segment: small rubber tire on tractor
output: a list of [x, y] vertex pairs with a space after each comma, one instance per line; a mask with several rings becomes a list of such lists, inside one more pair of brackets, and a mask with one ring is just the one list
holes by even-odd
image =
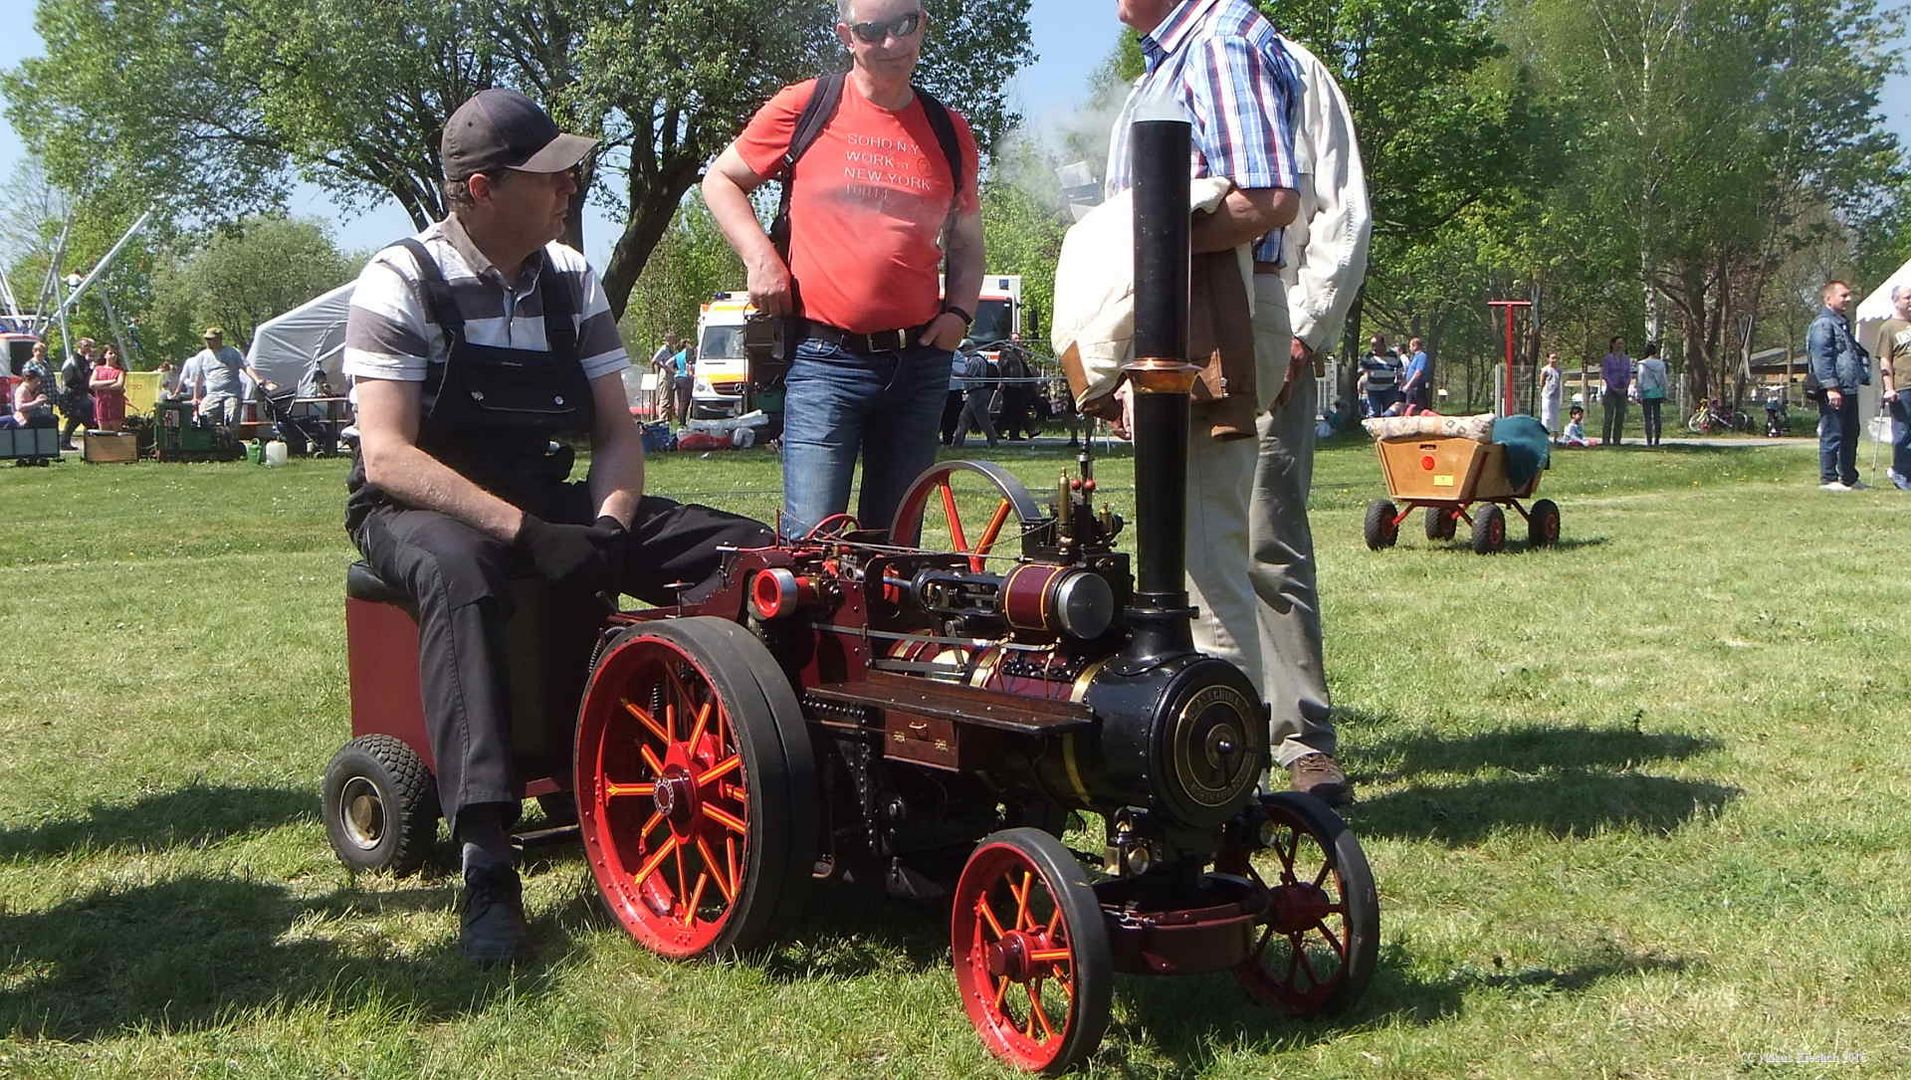
[[1458, 515], [1451, 507], [1428, 506], [1424, 511], [1424, 526], [1426, 538], [1430, 541], [1451, 541], [1456, 535]]
[[969, 858], [952, 893], [951, 929], [952, 957], [964, 1009], [987, 1049], [999, 1059], [1023, 1071], [1055, 1075], [1072, 1069], [1098, 1048], [1110, 1019], [1114, 976], [1112, 952], [1102, 909], [1082, 863], [1056, 838], [1035, 828], [1020, 827], [997, 832], [983, 839]]
[[390, 735], [379, 734], [356, 737], [334, 754], [322, 781], [322, 814], [330, 843], [341, 861], [356, 872], [387, 871], [400, 878], [414, 873], [423, 865], [435, 840], [440, 812], [434, 779], [421, 757], [409, 745]]
[[1498, 504], [1488, 503], [1480, 506], [1473, 516], [1471, 547], [1476, 554], [1493, 554], [1503, 550], [1506, 538], [1506, 524], [1504, 511]]
[[635, 624], [605, 647], [596, 664], [577, 722], [574, 773], [582, 842], [602, 900], [616, 921], [643, 947], [666, 958], [690, 959], [754, 949], [801, 916], [816, 858], [818, 789], [808, 729], [786, 677], [761, 641], [725, 619], [698, 617]]
[[1274, 872], [1263, 879], [1261, 871], [1250, 866], [1247, 874], [1266, 885], [1272, 895], [1252, 953], [1234, 970], [1238, 981], [1258, 1001], [1298, 1017], [1335, 1014], [1358, 1000], [1376, 968], [1380, 935], [1378, 895], [1371, 868], [1360, 846], [1343, 819], [1318, 798], [1291, 790], [1262, 796], [1263, 836], [1267, 843], [1258, 857], [1275, 859]]
[[1398, 511], [1390, 500], [1381, 499], [1371, 502], [1366, 513], [1363, 532], [1368, 549], [1378, 551], [1394, 546], [1398, 539]]
[[1560, 511], [1556, 503], [1548, 499], [1540, 499], [1533, 504], [1528, 513], [1528, 545], [1533, 548], [1555, 547], [1560, 537]]

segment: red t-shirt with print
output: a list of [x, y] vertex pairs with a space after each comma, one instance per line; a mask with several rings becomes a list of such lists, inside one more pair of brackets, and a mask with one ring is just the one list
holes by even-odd
[[[939, 241], [953, 204], [953, 177], [919, 98], [897, 112], [875, 105], [857, 89], [854, 77], [846, 79], [839, 110], [797, 165], [790, 212], [792, 228], [790, 271], [798, 283], [805, 317], [858, 333], [919, 326], [933, 319], [942, 306], [938, 278], [944, 260]], [[797, 119], [814, 92], [816, 79], [781, 89], [751, 120], [735, 144], [745, 164], [760, 177], [777, 171], [793, 137]], [[966, 178], [959, 205], [964, 212], [979, 212], [976, 184], [978, 149], [966, 119], [951, 111]]]

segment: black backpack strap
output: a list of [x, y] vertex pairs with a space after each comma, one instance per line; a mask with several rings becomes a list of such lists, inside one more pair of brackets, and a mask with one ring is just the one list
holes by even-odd
[[919, 87], [915, 87], [914, 91], [922, 103], [925, 114], [947, 161], [952, 179], [952, 189], [958, 202], [965, 182], [961, 149], [953, 121], [946, 107], [935, 97]]
[[787, 265], [789, 259], [790, 228], [789, 217], [796, 164], [820, 136], [838, 111], [846, 78], [843, 73], [835, 73], [818, 78], [809, 100], [797, 119], [789, 146], [782, 158], [779, 171], [770, 178], [781, 181], [781, 190], [777, 212], [771, 226], [770, 235], [774, 246]]
[[567, 284], [546, 249], [541, 253], [543, 264], [540, 270], [540, 292], [544, 315], [548, 349], [558, 361], [579, 361], [578, 323], [575, 317], [578, 313]]

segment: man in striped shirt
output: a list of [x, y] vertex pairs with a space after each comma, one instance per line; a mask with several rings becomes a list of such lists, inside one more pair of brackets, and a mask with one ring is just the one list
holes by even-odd
[[1337, 803], [1350, 795], [1346, 777], [1333, 757], [1335, 742], [1323, 679], [1312, 539], [1306, 515], [1317, 396], [1310, 348], [1293, 334], [1283, 278], [1283, 232], [1302, 207], [1295, 140], [1303, 101], [1301, 73], [1275, 29], [1248, 0], [1117, 0], [1117, 17], [1140, 33], [1146, 68], [1115, 127], [1107, 173], [1107, 195], [1130, 187], [1129, 126], [1135, 118], [1182, 115], [1193, 124], [1192, 172], [1197, 177], [1226, 177], [1235, 187], [1218, 211], [1195, 219], [1190, 239], [1197, 254], [1252, 246], [1257, 393], [1270, 407], [1258, 417], [1256, 440], [1217, 441], [1197, 424], [1190, 445], [1188, 494], [1189, 596], [1204, 615], [1195, 626], [1196, 644], [1206, 653], [1233, 661], [1264, 689], [1272, 710], [1272, 750], [1295, 788]]
[[[561, 133], [541, 108], [514, 90], [483, 90], [459, 108], [445, 126], [441, 152], [450, 212], [444, 220], [374, 256], [359, 278], [347, 324], [344, 372], [356, 380], [361, 447], [348, 483], [347, 528], [377, 577], [415, 602], [419, 628], [420, 684], [440, 803], [461, 848], [465, 885], [461, 940], [466, 956], [484, 964], [512, 959], [526, 941], [521, 895], [506, 832], [522, 794], [513, 759], [504, 626], [509, 579], [534, 574], [586, 621], [624, 590], [653, 603], [673, 603], [683, 582], [706, 583], [718, 570], [718, 545], [761, 546], [774, 538], [759, 522], [645, 495], [641, 435], [631, 418], [621, 376], [630, 363], [595, 273], [578, 252], [560, 243], [582, 160], [596, 140]], [[593, 456], [585, 483], [569, 483], [570, 453], [550, 454], [553, 438], [587, 438]]]

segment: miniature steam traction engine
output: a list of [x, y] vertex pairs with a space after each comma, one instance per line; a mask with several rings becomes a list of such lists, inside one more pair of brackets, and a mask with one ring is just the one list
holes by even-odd
[[[1062, 1072], [1096, 1049], [1108, 1022], [1113, 976], [1232, 971], [1254, 997], [1298, 1015], [1332, 1011], [1358, 997], [1376, 962], [1379, 906], [1365, 857], [1341, 820], [1320, 802], [1295, 793], [1258, 794], [1270, 758], [1267, 710], [1238, 668], [1194, 651], [1183, 577], [1186, 557], [1183, 496], [1193, 368], [1184, 362], [1188, 284], [1188, 128], [1182, 121], [1136, 124], [1137, 202], [1136, 421], [1137, 559], [1115, 550], [1124, 522], [1098, 501], [1091, 459], [1058, 483], [1046, 508], [1007, 472], [986, 463], [944, 462], [920, 478], [887, 530], [866, 530], [845, 518], [778, 547], [730, 552], [719, 590], [693, 608], [618, 613], [600, 632], [577, 719], [570, 775], [531, 782], [530, 793], [573, 787], [585, 853], [610, 912], [647, 949], [685, 958], [762, 945], [790, 923], [816, 878], [879, 881], [900, 892], [950, 898], [952, 957], [964, 1009], [990, 1051], [1021, 1069]], [[327, 824], [346, 859], [430, 820], [428, 802], [369, 775], [328, 803]], [[1057, 838], [1070, 811], [1098, 814], [1106, 835], [1095, 858], [1076, 855]], [[354, 728], [409, 752], [426, 754], [421, 724], [381, 727], [360, 715]]]

